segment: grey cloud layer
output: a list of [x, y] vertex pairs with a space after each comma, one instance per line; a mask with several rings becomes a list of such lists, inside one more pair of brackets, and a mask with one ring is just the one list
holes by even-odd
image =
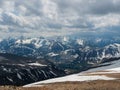
[[[109, 28], [110, 27], [119, 27], [120, 25], [120, 0], [0, 0], [0, 32], [3, 33], [7, 33], [18, 34], [23, 33], [31, 35], [42, 35], [46, 36], [63, 35], [81, 32], [86, 31], [87, 33], [88, 29], [90, 31], [96, 30], [95, 31], [104, 29], [105, 30]], [[113, 30], [117, 32], [120, 30]]]

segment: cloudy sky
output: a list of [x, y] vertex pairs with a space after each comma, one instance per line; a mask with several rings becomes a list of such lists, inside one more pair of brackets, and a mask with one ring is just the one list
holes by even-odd
[[120, 0], [0, 0], [0, 37], [15, 36], [19, 35], [32, 36], [52, 36], [67, 35], [82, 33], [109, 33], [118, 34], [120, 31]]

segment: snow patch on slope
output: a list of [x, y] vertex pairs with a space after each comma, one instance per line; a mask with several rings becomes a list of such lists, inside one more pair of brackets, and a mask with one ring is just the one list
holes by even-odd
[[85, 81], [98, 80], [112, 80], [115, 78], [110, 78], [103, 75], [102, 76], [98, 75], [92, 76], [85, 76], [77, 74], [73, 74], [75, 75], [71, 75], [63, 77], [51, 79], [39, 82], [27, 85], [23, 86], [26, 87], [34, 87], [36, 84], [38, 86], [39, 85], [53, 83], [60, 82], [73, 81], [82, 81], [80, 82]]
[[49, 53], [48, 55], [52, 57], [57, 56], [60, 54], [56, 54], [53, 52]]
[[36, 62], [37, 63], [30, 63], [27, 65], [36, 66], [46, 66], [48, 65], [44, 65]]
[[99, 67], [92, 69], [91, 69], [87, 71], [84, 72], [91, 72], [104, 71], [102, 70], [107, 71], [114, 71], [118, 70], [116, 71], [120, 73], [120, 60], [118, 60], [116, 61], [108, 62], [100, 65], [104, 65], [106, 66]]
[[84, 43], [84, 41], [80, 39], [77, 39], [76, 41], [79, 45], [83, 45]]

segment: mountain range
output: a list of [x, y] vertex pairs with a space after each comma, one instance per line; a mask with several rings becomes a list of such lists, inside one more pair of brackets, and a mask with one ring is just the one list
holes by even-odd
[[2, 85], [10, 84], [15, 85], [24, 85], [30, 83], [47, 79], [62, 76], [69, 74], [80, 72], [87, 69], [92, 68], [99, 66], [99, 64], [119, 59], [120, 57], [120, 42], [119, 38], [110, 39], [101, 37], [97, 38], [92, 37], [86, 38], [81, 38], [77, 37], [73, 38], [69, 37], [57, 37], [53, 39], [49, 38], [40, 37], [36, 38], [29, 38], [22, 37], [18, 38], [0, 39], [0, 62], [1, 70], [0, 77], [2, 81], [0, 83]]

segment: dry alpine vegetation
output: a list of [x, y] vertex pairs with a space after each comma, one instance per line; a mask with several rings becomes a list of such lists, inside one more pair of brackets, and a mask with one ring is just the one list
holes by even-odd
[[27, 88], [19, 87], [5, 86], [1, 87], [0, 90], [120, 90], [120, 80], [112, 80], [108, 81], [100, 80], [95, 80], [97, 81], [82, 82], [67, 82], [61, 83], [49, 84], [45, 86], [41, 87], [31, 87]]
[[102, 74], [93, 74], [87, 73], [87, 75], [104, 75], [109, 77], [116, 78], [116, 80], [98, 80], [92, 81], [76, 82], [65, 82], [55, 83], [47, 84], [43, 84], [43, 86], [41, 86], [37, 85], [40, 87], [24, 87], [8, 86], [2, 86], [1, 85], [0, 90], [120, 90], [120, 74], [118, 73], [114, 73], [110, 74], [112, 73]]

